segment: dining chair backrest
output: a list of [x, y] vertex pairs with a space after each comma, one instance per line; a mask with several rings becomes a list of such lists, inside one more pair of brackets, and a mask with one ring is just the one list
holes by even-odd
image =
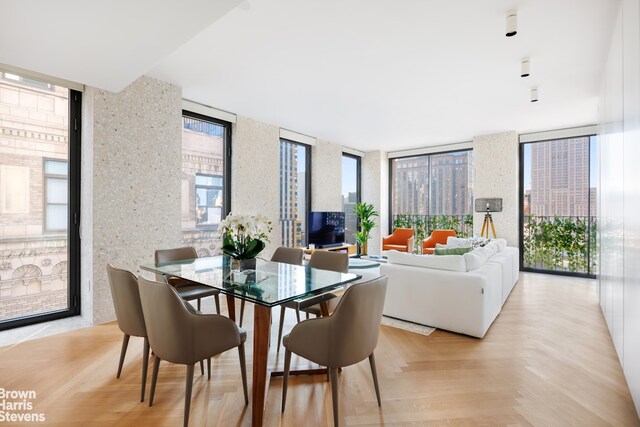
[[157, 265], [171, 262], [189, 259], [194, 259], [199, 257], [194, 247], [181, 247], [180, 248], [157, 250], [155, 252], [155, 262]]
[[194, 315], [186, 307], [182, 299], [178, 294], [174, 287], [167, 284], [153, 281], [140, 277], [139, 282], [140, 295], [150, 346], [160, 359], [175, 363], [189, 364], [198, 361], [189, 356], [194, 352], [193, 346], [194, 342], [192, 330], [189, 326], [189, 316]]
[[347, 252], [336, 252], [320, 250], [317, 250], [312, 253], [308, 266], [312, 268], [335, 271], [337, 272], [348, 273], [349, 267], [349, 258]]
[[278, 247], [273, 254], [270, 261], [297, 265], [302, 265], [304, 253], [302, 249], [296, 248], [282, 247]]
[[107, 272], [118, 325], [124, 334], [141, 337], [147, 337], [147, 331], [142, 308], [138, 282], [137, 278], [129, 271], [114, 267], [110, 264], [107, 264]]
[[376, 347], [378, 340], [387, 285], [387, 276], [383, 276], [370, 281], [353, 285], [347, 289], [333, 314], [330, 316], [331, 324], [329, 343], [330, 352], [329, 357], [329, 366], [343, 367], [359, 362], [370, 356]]

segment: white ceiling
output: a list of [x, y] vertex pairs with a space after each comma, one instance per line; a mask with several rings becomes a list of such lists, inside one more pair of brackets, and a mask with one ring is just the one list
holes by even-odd
[[242, 0], [75, 0], [1, 0], [0, 5], [0, 63], [33, 71], [55, 77], [117, 92], [145, 73], [160, 60], [239, 4]]
[[[396, 150], [471, 140], [476, 135], [512, 130], [522, 133], [597, 123], [597, 95], [619, 0], [251, 0], [230, 11], [241, 0], [135, 1], [66, 0], [53, 2], [30, 0], [3, 0], [0, 4], [3, 23], [0, 27], [0, 62], [107, 89], [118, 90], [144, 73], [182, 86], [185, 98], [361, 150]], [[512, 38], [504, 37], [506, 12], [512, 8], [518, 9], [518, 34]], [[532, 77], [520, 78], [520, 59], [530, 56]], [[530, 103], [530, 86], [539, 86], [539, 103]], [[60, 27], [72, 17], [80, 21], [61, 32]]]

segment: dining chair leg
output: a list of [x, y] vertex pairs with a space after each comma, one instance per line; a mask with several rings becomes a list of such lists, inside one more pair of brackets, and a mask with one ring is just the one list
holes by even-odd
[[338, 369], [331, 367], [330, 370], [332, 394], [333, 408], [334, 422], [334, 426], [337, 427], [339, 426], [339, 417], [338, 408], [339, 404], [338, 393]]
[[281, 343], [283, 329], [285, 317], [285, 312], [286, 308], [284, 306], [280, 306], [280, 319], [278, 336], [277, 347], [277, 352], [279, 352], [279, 350]]
[[285, 410], [286, 401], [288, 384], [291, 356], [291, 351], [287, 349], [285, 353], [284, 373], [283, 376], [283, 388], [282, 403], [282, 407], [281, 411], [284, 412]]
[[159, 368], [161, 360], [156, 354], [154, 357], [154, 363], [152, 375], [151, 387], [149, 399], [149, 407], [151, 407], [153, 403]]
[[219, 295], [217, 294], [215, 295], [214, 296], [216, 309], [216, 313], [219, 314], [220, 314], [220, 304]]
[[369, 357], [370, 366], [371, 368], [374, 385], [378, 403], [379, 406], [381, 406], [381, 402], [377, 372], [375, 362], [374, 352]]
[[130, 335], [126, 334], [124, 334], [122, 344], [120, 357], [118, 369], [116, 378], [120, 377], [128, 345], [130, 337]]
[[211, 378], [211, 358], [207, 358], [207, 364], [208, 380], [212, 379]]
[[203, 360], [200, 361], [201, 375], [204, 375], [204, 365]]
[[245, 306], [245, 300], [243, 299], [241, 300], [240, 315], [239, 326], [242, 327], [243, 321], [244, 312]]
[[245, 405], [248, 405], [249, 401], [248, 394], [247, 380], [246, 367], [246, 359], [245, 355], [244, 342], [238, 346], [238, 347], [241, 372], [245, 402]]
[[148, 337], [144, 337], [144, 345], [142, 365], [142, 373], [141, 396], [141, 402], [144, 401], [146, 385], [147, 374], [148, 368], [148, 364], [150, 348], [149, 344]]
[[201, 298], [198, 298], [197, 301], [197, 310], [200, 311], [201, 311]]
[[187, 365], [186, 385], [185, 398], [184, 421], [184, 427], [188, 426], [190, 407], [192, 390], [194, 371], [194, 364], [190, 365]]

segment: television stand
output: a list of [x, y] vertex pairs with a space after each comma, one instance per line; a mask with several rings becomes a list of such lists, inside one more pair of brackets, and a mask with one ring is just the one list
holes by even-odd
[[330, 248], [342, 246], [346, 245], [343, 243], [328, 243], [330, 244], [325, 244], [321, 246], [318, 246], [318, 249], [325, 249], [330, 250]]
[[357, 254], [357, 246], [349, 244], [339, 244], [337, 245], [325, 245], [325, 247], [321, 248], [316, 247], [315, 249], [310, 249], [307, 247], [302, 247], [305, 254], [311, 254], [315, 251], [346, 251], [350, 255]]

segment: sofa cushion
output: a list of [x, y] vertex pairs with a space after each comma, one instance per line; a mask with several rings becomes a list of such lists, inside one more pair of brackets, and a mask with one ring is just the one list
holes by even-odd
[[491, 241], [494, 242], [498, 245], [498, 252], [502, 252], [506, 247], [507, 246], [507, 242], [506, 239], [501, 238], [497, 238], [499, 239], [495, 239]]
[[498, 249], [497, 243], [496, 245], [487, 244], [486, 246], [474, 249], [470, 252], [464, 254], [463, 256], [465, 263], [466, 271], [470, 271], [479, 268], [492, 256], [497, 253]]
[[458, 255], [446, 255], [440, 256], [422, 255], [406, 253], [391, 250], [386, 252], [388, 263], [436, 269], [441, 270], [462, 272], [466, 271], [464, 256]]
[[384, 246], [385, 250], [394, 250], [404, 252], [406, 252], [407, 248], [407, 246], [405, 245], [385, 244]]
[[434, 251], [434, 255], [442, 256], [443, 255], [462, 255], [472, 250], [471, 246], [465, 247], [456, 247], [450, 248], [446, 245], [436, 244]]

